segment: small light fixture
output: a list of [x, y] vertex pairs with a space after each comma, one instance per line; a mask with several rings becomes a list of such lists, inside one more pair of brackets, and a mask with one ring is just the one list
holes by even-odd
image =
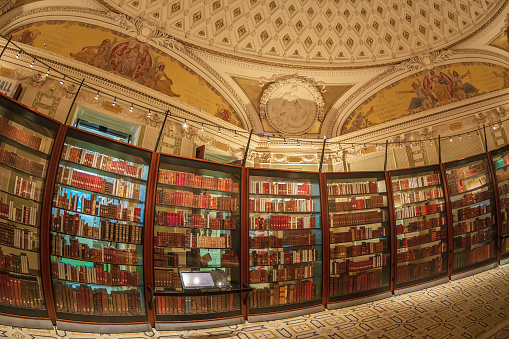
[[311, 142], [311, 148], [314, 148], [314, 145], [312, 141]]
[[402, 148], [402, 144], [400, 142], [399, 144], [399, 148]]
[[133, 111], [133, 103], [132, 103], [130, 108], [129, 111], [130, 112], [132, 113]]
[[339, 149], [342, 150], [342, 146], [341, 143], [338, 143]]
[[410, 142], [410, 147], [413, 148], [413, 144], [414, 143]]
[[300, 147], [300, 141], [297, 141], [297, 146]]
[[377, 143], [376, 146], [376, 150], [379, 150], [379, 147]]
[[287, 145], [287, 142], [285, 138], [284, 139], [284, 145]]
[[114, 97], [114, 99], [112, 103], [112, 106], [116, 106], [116, 97]]
[[35, 57], [29, 66], [32, 68], [34, 67], [35, 59]]
[[352, 150], [356, 149], [355, 148], [353, 142], [351, 145]]
[[201, 128], [202, 133], [204, 130], [204, 126], [202, 121]]
[[504, 123], [500, 122], [500, 128], [503, 128], [503, 124]]
[[433, 144], [433, 140], [431, 138], [430, 143], [431, 147]]
[[367, 151], [367, 148], [365, 142], [363, 146], [365, 151], [366, 149]]
[[65, 75], [64, 75], [60, 82], [61, 85], [64, 85], [65, 79]]
[[421, 140], [420, 145], [422, 148], [423, 146], [423, 142]]
[[20, 52], [18, 52], [16, 56], [17, 59], [21, 58], [20, 57]]
[[50, 69], [49, 67], [45, 74], [45, 76], [49, 76]]
[[184, 119], [183, 127], [186, 128], [188, 127], [187, 121], [188, 120]]
[[267, 144], [270, 144], [270, 136], [267, 136]]
[[221, 135], [221, 131], [219, 125], [218, 128], [218, 135]]
[[147, 118], [150, 118], [151, 116], [151, 109], [148, 110]]
[[493, 129], [496, 130], [496, 125], [493, 125]]
[[451, 136], [450, 138], [450, 142], [452, 142], [453, 141]]
[[471, 138], [471, 134], [469, 132], [468, 134], [468, 138]]
[[479, 131], [476, 131], [476, 135], [479, 136]]
[[234, 138], [238, 138], [237, 132], [235, 129]]
[[459, 136], [459, 140], [461, 141], [462, 140], [462, 136], [460, 134]]
[[98, 100], [99, 98], [99, 91], [97, 91], [97, 93], [95, 97], [95, 100]]

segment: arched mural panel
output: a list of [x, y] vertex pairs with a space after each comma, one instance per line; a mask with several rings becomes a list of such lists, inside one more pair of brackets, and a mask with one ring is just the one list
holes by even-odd
[[62, 21], [47, 21], [28, 25], [17, 28], [9, 33], [13, 36], [13, 41], [31, 45], [40, 48], [45, 48], [51, 52], [59, 54], [123, 77], [128, 79], [141, 86], [145, 86], [158, 91], [202, 110], [240, 127], [244, 127], [231, 106], [213, 87], [191, 69], [174, 58], [145, 43], [123, 34], [108, 29], [85, 23]]
[[439, 107], [480, 95], [509, 87], [509, 71], [499, 65], [477, 62], [465, 62], [446, 65], [419, 72], [389, 85], [366, 100], [349, 115], [342, 127], [341, 134], [346, 134], [434, 108]]

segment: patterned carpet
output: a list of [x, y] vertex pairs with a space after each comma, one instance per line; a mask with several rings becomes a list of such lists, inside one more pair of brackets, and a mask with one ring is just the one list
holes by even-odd
[[285, 338], [308, 339], [371, 338], [385, 338], [389, 339], [408, 338], [509, 338], [509, 264], [466, 278], [409, 294], [396, 296], [371, 303], [282, 320], [245, 324], [206, 330], [197, 330], [181, 332], [163, 332], [159, 331], [125, 334], [93, 334], [52, 330], [38, 330], [6, 326], [0, 326], [0, 338], [31, 339], [67, 338], [78, 339], [98, 338], [103, 339], [147, 339], [200, 338], [219, 339], [233, 338], [246, 339], [266, 339]]

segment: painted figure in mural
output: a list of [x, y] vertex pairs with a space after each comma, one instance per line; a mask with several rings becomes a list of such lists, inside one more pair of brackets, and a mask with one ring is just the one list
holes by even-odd
[[416, 113], [423, 110], [431, 108], [433, 100], [429, 95], [427, 91], [422, 87], [420, 82], [418, 80], [412, 83], [412, 90], [406, 91], [396, 91], [397, 96], [401, 99], [403, 98], [402, 94], [412, 94], [410, 93], [416, 94], [416, 97], [412, 98], [408, 108], [407, 109], [411, 114]]
[[460, 101], [478, 94], [478, 89], [474, 87], [474, 86], [467, 82], [463, 83], [462, 79], [471, 74], [469, 69], [465, 74], [461, 75], [456, 71], [453, 71], [452, 74], [448, 71], [449, 74], [452, 79], [453, 83], [453, 101]]
[[451, 78], [443, 72], [436, 70], [432, 70], [429, 72], [430, 82], [427, 82], [429, 88], [425, 88], [434, 100], [434, 107], [438, 107], [438, 106], [452, 102], [453, 90], [453, 82]]
[[143, 76], [152, 68], [153, 60], [147, 46], [134, 40], [122, 42], [114, 46], [110, 54], [110, 60], [112, 68], [114, 72], [132, 80], [135, 80]]
[[[112, 46], [116, 42], [116, 38], [113, 43], [108, 39], [104, 39], [100, 45], [96, 46], [87, 46], [83, 47], [81, 51], [77, 53], [70, 53], [70, 56], [76, 60], [83, 62], [88, 64], [102, 69], [106, 69], [109, 64], [109, 60], [108, 56]], [[94, 51], [97, 49], [97, 52]]]
[[33, 32], [35, 31], [30, 30], [26, 30], [22, 32], [19, 37], [18, 40], [20, 43], [28, 44], [32, 44], [35, 39], [41, 32], [39, 31]]
[[505, 88], [509, 87], [509, 73], [507, 71], [503, 70], [502, 73], [498, 73], [495, 71], [493, 72], [496, 78], [497, 77], [503, 78], [504, 82], [504, 88]]
[[350, 122], [351, 120], [351, 126], [346, 129], [343, 133], [348, 133], [357, 131], [361, 129], [366, 128], [373, 125], [368, 119], [369, 115], [374, 113], [374, 108], [372, 105], [367, 112], [360, 112], [352, 121], [352, 116], [349, 117], [343, 126], [347, 126]]
[[139, 82], [144, 85], [148, 87], [153, 89], [158, 90], [170, 96], [179, 97], [180, 95], [173, 92], [171, 88], [173, 81], [169, 78], [165, 72], [165, 65], [163, 62], [159, 62], [147, 72], [145, 76], [139, 78]]

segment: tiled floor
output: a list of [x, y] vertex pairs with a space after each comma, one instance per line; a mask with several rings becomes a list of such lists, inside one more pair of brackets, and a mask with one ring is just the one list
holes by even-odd
[[258, 339], [287, 338], [305, 339], [374, 338], [385, 338], [389, 339], [408, 338], [509, 338], [509, 264], [480, 274], [427, 289], [358, 306], [312, 314], [284, 320], [245, 324], [214, 329], [179, 332], [164, 332], [156, 331], [143, 333], [121, 334], [89, 334], [56, 330], [36, 330], [6, 326], [0, 326], [0, 338], [31, 339], [67, 338], [80, 339], [98, 338], [105, 339], [143, 339], [204, 338], [217, 339], [221, 338]]

